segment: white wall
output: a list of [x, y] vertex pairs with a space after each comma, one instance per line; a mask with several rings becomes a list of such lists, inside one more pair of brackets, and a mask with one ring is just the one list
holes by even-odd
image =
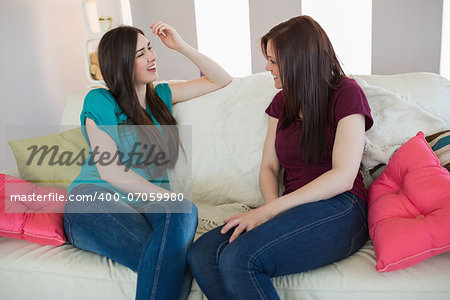
[[342, 0], [338, 1], [332, 0], [302, 0], [302, 14], [310, 16], [315, 19], [326, 32], [333, 46], [336, 55], [341, 64], [341, 66], [346, 74], [358, 74], [365, 75], [371, 73], [372, 37], [372, 0]]
[[[81, 0], [0, 0], [0, 34], [2, 41], [0, 51], [0, 59], [2, 70], [0, 74], [0, 136], [4, 137], [6, 126], [21, 124], [35, 125], [39, 124], [54, 125], [59, 124], [66, 94], [86, 87], [88, 83], [85, 77], [83, 49], [83, 43], [87, 35], [83, 19]], [[442, 10], [442, 0], [373, 0], [372, 73], [389, 74], [404, 72], [423, 71], [439, 72]], [[131, 7], [135, 26], [143, 29], [154, 44], [158, 56], [160, 80], [198, 78], [198, 69], [183, 56], [171, 50], [166, 49], [147, 29], [149, 25], [158, 20], [163, 20], [174, 26], [186, 40], [195, 47], [197, 46], [194, 0], [131, 0]], [[252, 72], [264, 71], [265, 62], [260, 52], [258, 39], [273, 26], [291, 17], [301, 13], [301, 0], [281, 0], [276, 2], [268, 0], [249, 0], [249, 5], [252, 51]], [[0, 138], [0, 170], [5, 167], [5, 154], [9, 149], [4, 138]], [[227, 46], [231, 46], [233, 41], [224, 39], [219, 36], [217, 40]]]
[[443, 11], [442, 15], [443, 21], [442, 29], [441, 50], [440, 73], [440, 74], [450, 80], [450, 0], [443, 0]]
[[297, 0], [282, 0], [278, 1], [266, 0], [249, 0], [250, 25], [251, 41], [252, 63], [252, 69], [253, 73], [262, 72], [264, 69], [266, 62], [264, 57], [261, 52], [260, 43], [260, 38], [276, 25], [293, 17], [301, 14], [301, 1]]
[[372, 74], [392, 74], [408, 72], [421, 72], [419, 71], [439, 73], [441, 41], [442, 17], [442, 9], [443, 5], [442, 0], [373, 0], [372, 35]]
[[133, 18], [133, 25], [143, 30], [147, 38], [152, 42], [157, 56], [159, 80], [180, 79], [192, 79], [200, 76], [199, 70], [188, 60], [182, 55], [165, 47], [160, 41], [158, 37], [154, 36], [148, 28], [152, 24], [161, 20], [173, 26], [179, 32], [183, 39], [194, 47], [197, 47], [196, 25], [195, 18], [194, 0], [167, 0], [161, 1], [135, 0], [130, 2]]
[[[2, 39], [0, 53], [1, 70], [0, 75], [0, 97], [1, 101], [0, 118], [0, 136], [5, 137], [5, 130], [6, 126], [16, 125], [59, 124], [65, 96], [68, 92], [78, 90], [86, 86], [87, 82], [84, 71], [82, 46], [85, 32], [81, 10], [80, 0], [0, 0], [0, 35]], [[0, 170], [4, 167], [9, 149], [3, 137], [0, 141]]]
[[[195, 0], [195, 7], [198, 50], [200, 51], [215, 61], [233, 77], [244, 77], [252, 74], [251, 57], [249, 5], [249, 0]], [[232, 16], [232, 20], [230, 23], [230, 16]]]

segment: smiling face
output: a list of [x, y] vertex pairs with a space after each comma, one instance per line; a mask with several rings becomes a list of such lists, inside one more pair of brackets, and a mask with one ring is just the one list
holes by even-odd
[[276, 88], [278, 89], [282, 89], [282, 85], [276, 56], [275, 55], [272, 46], [272, 42], [269, 40], [267, 44], [266, 52], [267, 56], [266, 55], [267, 64], [266, 62], [265, 70], [270, 71], [274, 79], [274, 83]]
[[150, 42], [142, 34], [138, 34], [136, 49], [136, 55], [134, 67], [134, 76], [133, 81], [136, 86], [144, 84], [147, 84], [156, 80], [158, 76], [156, 68], [156, 54], [150, 45]]

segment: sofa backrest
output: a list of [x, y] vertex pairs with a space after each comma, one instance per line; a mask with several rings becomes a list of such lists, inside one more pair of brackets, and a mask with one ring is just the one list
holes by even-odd
[[[174, 106], [174, 115], [180, 125], [192, 126], [192, 148], [188, 152], [192, 166], [180, 160], [170, 177], [174, 190], [186, 192], [199, 207], [199, 228], [207, 230], [220, 224], [226, 217], [261, 205], [263, 201], [259, 190], [258, 177], [263, 145], [267, 129], [268, 117], [264, 111], [278, 90], [274, 88], [273, 79], [270, 73], [264, 72], [241, 78], [235, 78], [231, 84], [220, 90]], [[450, 83], [447, 79], [431, 73], [411, 73], [396, 75], [372, 75], [355, 77], [365, 91], [372, 108], [372, 114], [377, 116], [378, 120], [392, 117], [389, 110], [380, 105], [395, 104], [397, 115], [403, 125], [396, 128], [383, 128], [384, 121], [379, 121], [366, 140], [367, 146], [363, 161], [369, 166], [380, 161], [387, 161], [394, 150], [402, 143], [417, 133], [416, 127], [410, 125], [417, 123], [417, 127], [427, 134], [445, 127], [450, 128]], [[79, 116], [85, 91], [68, 94], [62, 124], [67, 125], [79, 124]], [[180, 177], [179, 173], [184, 175], [191, 170], [192, 178]], [[422, 123], [416, 119], [423, 118]]]
[[413, 73], [409, 73], [390, 75], [357, 75], [356, 78], [364, 80], [368, 85], [381, 87], [394, 93], [397, 93], [401, 95], [405, 98], [418, 104], [428, 110], [432, 113], [444, 119], [448, 125], [450, 122], [450, 81], [446, 78], [433, 73], [423, 72], [417, 72]]

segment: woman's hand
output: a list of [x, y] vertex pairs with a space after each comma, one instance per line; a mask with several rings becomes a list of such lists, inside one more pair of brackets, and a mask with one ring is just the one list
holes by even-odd
[[182, 39], [181, 37], [174, 28], [165, 23], [160, 21], [150, 26], [154, 34], [156, 34], [167, 47], [177, 51], [182, 54], [198, 67], [205, 76], [184, 82], [177, 82], [169, 83], [169, 86], [172, 92], [172, 104], [191, 99], [216, 90], [225, 86], [233, 80], [228, 73], [215, 62], [195, 49]]
[[268, 205], [264, 205], [256, 209], [233, 216], [224, 221], [227, 224], [221, 229], [221, 233], [224, 234], [234, 227], [236, 227], [232, 235], [229, 240], [230, 243], [238, 237], [242, 232], [247, 231], [247, 232], [260, 225], [264, 223], [274, 217]]
[[171, 49], [179, 51], [180, 50], [188, 45], [181, 37], [175, 29], [167, 24], [163, 22], [159, 21], [150, 26], [154, 34], [158, 36], [164, 44], [166, 46]]

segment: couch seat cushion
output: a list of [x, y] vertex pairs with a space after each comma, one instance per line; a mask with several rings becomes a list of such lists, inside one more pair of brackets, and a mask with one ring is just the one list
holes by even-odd
[[[1, 299], [23, 300], [27, 299], [66, 300], [91, 300], [98, 299], [125, 300], [134, 299], [136, 280], [136, 273], [125, 267], [99, 255], [78, 249], [68, 244], [57, 246], [39, 245], [25, 241], [6, 238], [0, 238], [0, 279], [2, 283]], [[414, 300], [430, 299], [435, 300], [449, 299], [450, 289], [448, 283], [448, 276], [450, 268], [450, 252], [433, 257], [426, 262], [400, 271], [389, 273], [378, 273], [375, 269], [376, 262], [372, 244], [369, 240], [365, 246], [352, 256], [337, 263], [304, 273], [279, 277], [272, 279], [281, 299], [350, 300], [399, 300], [403, 299]], [[188, 299], [193, 300], [205, 299], [195, 282]]]
[[59, 246], [41, 245], [22, 240], [18, 240], [0, 237], [0, 276], [1, 286], [0, 299], [38, 299], [55, 300], [59, 299], [72, 300], [106, 299], [111, 300], [134, 299], [136, 283], [136, 273], [125, 267], [103, 256], [76, 248], [69, 244]]

